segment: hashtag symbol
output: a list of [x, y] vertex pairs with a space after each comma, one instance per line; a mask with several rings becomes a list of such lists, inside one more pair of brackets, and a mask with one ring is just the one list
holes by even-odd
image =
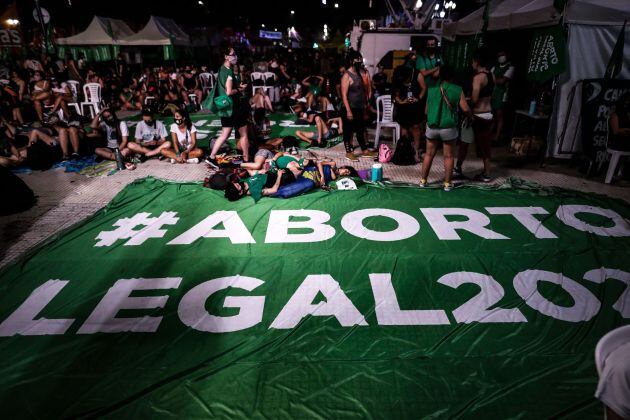
[[[178, 221], [177, 212], [164, 212], [158, 217], [150, 217], [150, 213], [139, 213], [130, 218], [122, 218], [112, 225], [119, 228], [112, 231], [106, 231], [100, 232], [96, 239], [99, 241], [94, 245], [97, 247], [110, 246], [119, 240], [130, 239], [123, 245], [128, 246], [135, 246], [143, 244], [147, 239], [164, 237], [166, 230], [161, 228], [165, 225], [175, 225]], [[143, 229], [134, 230], [139, 227]]]

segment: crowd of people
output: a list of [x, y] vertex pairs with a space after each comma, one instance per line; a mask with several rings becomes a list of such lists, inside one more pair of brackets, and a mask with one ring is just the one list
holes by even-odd
[[[501, 133], [505, 106], [509, 99], [509, 86], [515, 71], [504, 50], [495, 55], [479, 49], [471, 63], [474, 74], [469, 92], [455, 82], [452, 70], [442, 61], [435, 39], [429, 39], [422, 54], [411, 52], [402, 64], [389, 73], [382, 67], [371, 77], [360, 54], [352, 50], [335, 56], [309, 52], [306, 60], [299, 58], [300, 52], [287, 55], [274, 55], [256, 60], [248, 57], [248, 66], [241, 64], [236, 49], [228, 48], [222, 52], [223, 62], [215, 68], [187, 64], [178, 68], [163, 66], [134, 71], [121, 54], [108, 66], [92, 66], [81, 55], [76, 61], [70, 53], [64, 59], [48, 55], [41, 60], [31, 56], [19, 66], [0, 69], [0, 134], [2, 141], [0, 165], [13, 167], [24, 165], [41, 168], [43, 154], [46, 161], [77, 159], [80, 155], [95, 154], [100, 159], [121, 161], [128, 170], [153, 157], [176, 163], [198, 163], [204, 161], [215, 170], [221, 167], [217, 157], [234, 130], [243, 168], [258, 173], [287, 169], [274, 164], [278, 152], [294, 150], [298, 139], [314, 146], [324, 146], [332, 139], [342, 135], [347, 160], [355, 163], [360, 158], [374, 159], [378, 152], [371, 148], [366, 128], [376, 120], [378, 97], [390, 95], [402, 133], [414, 146], [413, 162], [422, 162], [419, 186], [426, 186], [431, 165], [438, 149], [443, 148], [445, 170], [444, 189], [451, 190], [453, 177], [462, 177], [469, 144], [474, 143], [485, 168], [476, 180], [487, 182], [491, 180], [491, 145]], [[221, 130], [206, 152], [198, 147], [195, 128], [189, 115], [203, 107], [221, 116]], [[295, 138], [272, 138], [268, 115], [278, 111], [295, 113], [300, 125], [312, 125], [312, 130], [297, 130]], [[102, 109], [89, 118], [76, 112], [82, 84], [97, 83], [102, 91]], [[131, 136], [127, 124], [116, 115], [120, 110], [142, 112], [142, 119]], [[287, 173], [300, 177], [307, 169], [298, 158]], [[266, 178], [265, 184], [289, 181], [290, 175]], [[269, 80], [256, 80], [249, 75], [254, 71], [274, 76]], [[159, 118], [166, 115], [174, 116], [174, 123], [168, 128]]]

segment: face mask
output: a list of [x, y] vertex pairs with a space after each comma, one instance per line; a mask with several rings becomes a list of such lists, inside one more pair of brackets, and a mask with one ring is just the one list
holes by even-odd
[[229, 56], [228, 60], [230, 64], [235, 65], [236, 65], [238, 61], [238, 57], [236, 56]]
[[507, 57], [505, 56], [499, 56], [498, 59], [498, 63], [501, 64], [505, 64], [507, 61]]
[[274, 62], [272, 63], [271, 64], [271, 68], [277, 68], [278, 66], [278, 64]]
[[434, 53], [436, 51], [436, 47], [434, 46], [430, 47], [427, 47], [427, 51], [430, 53]]
[[182, 119], [176, 119], [174, 120], [177, 125], [182, 125], [184, 122], [184, 120]]
[[113, 125], [115, 121], [113, 117], [107, 117], [106, 119], [105, 117], [105, 122], [109, 125]]
[[145, 123], [149, 126], [153, 126], [155, 122], [154, 120], [145, 120]]

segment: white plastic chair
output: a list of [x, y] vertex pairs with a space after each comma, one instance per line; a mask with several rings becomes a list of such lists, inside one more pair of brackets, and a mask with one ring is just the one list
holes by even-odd
[[85, 106], [89, 107], [90, 111], [91, 118], [95, 118], [93, 117], [100, 112], [102, 103], [101, 90], [101, 85], [97, 83], [88, 83], [83, 86], [83, 90], [85, 102], [81, 102], [81, 110], [83, 111]]
[[210, 92], [214, 86], [214, 77], [211, 73], [205, 72], [207, 73], [203, 73], [199, 74], [199, 78], [203, 93]]
[[271, 72], [264, 72], [264, 79], [265, 89], [268, 90], [271, 102], [275, 103], [279, 101], [280, 93], [279, 87], [276, 84], [277, 78], [275, 73]]
[[376, 102], [377, 114], [377, 122], [374, 148], [378, 148], [381, 130], [383, 128], [392, 128], [394, 132], [393, 142], [395, 146], [400, 136], [401, 129], [399, 124], [393, 121], [393, 105], [391, 95], [383, 95], [378, 97]]
[[[252, 95], [255, 95], [257, 89], [261, 88], [262, 89], [266, 92], [267, 91], [272, 87], [270, 86], [265, 86], [265, 73], [259, 72], [252, 72], [250, 76], [250, 79], [252, 83]], [[260, 81], [261, 83], [256, 85], [253, 83], [256, 81]]]
[[82, 115], [81, 108], [79, 104], [79, 90], [80, 84], [78, 81], [74, 80], [69, 80], [66, 82], [70, 89], [73, 97], [73, 102], [66, 104], [70, 107], [73, 107], [76, 111], [78, 115]]
[[621, 157], [626, 156], [630, 156], [630, 151], [623, 151], [611, 149], [608, 145], [610, 134], [610, 126], [607, 122], [607, 152], [611, 155], [606, 176], [605, 181], [606, 185], [611, 183]]

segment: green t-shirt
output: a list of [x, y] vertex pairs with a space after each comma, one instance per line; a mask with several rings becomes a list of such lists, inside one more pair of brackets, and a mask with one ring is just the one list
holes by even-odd
[[244, 180], [244, 182], [248, 185], [249, 189], [249, 193], [256, 203], [262, 198], [263, 194], [263, 190], [267, 181], [268, 177], [266, 173], [258, 173]]
[[289, 164], [294, 161], [298, 162], [298, 163], [301, 167], [305, 159], [299, 159], [295, 157], [287, 155], [283, 155], [276, 159], [276, 164], [277, 168], [282, 169], [286, 169]]
[[217, 96], [226, 96], [226, 91], [225, 89], [228, 78], [231, 77], [233, 81], [233, 87], [236, 82], [234, 73], [232, 68], [226, 68], [223, 64], [219, 70], [218, 75]]
[[[419, 71], [426, 70], [438, 67], [438, 62], [441, 62], [441, 58], [437, 55], [432, 58], [427, 56], [419, 55], [416, 61], [416, 69]], [[440, 79], [432, 76], [425, 76], [425, 82], [428, 88], [439, 85]]]
[[462, 87], [444, 81], [441, 85], [445, 95], [452, 107], [452, 111], [442, 97], [440, 86], [432, 87], [428, 89], [427, 100], [427, 123], [430, 128], [440, 128], [442, 129], [458, 127], [457, 110], [462, 92]]

